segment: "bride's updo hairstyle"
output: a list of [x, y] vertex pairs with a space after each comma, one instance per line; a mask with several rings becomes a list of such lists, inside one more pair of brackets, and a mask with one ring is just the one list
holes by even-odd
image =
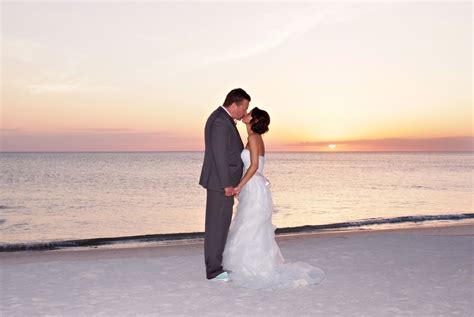
[[250, 122], [252, 131], [259, 134], [263, 134], [269, 131], [270, 118], [269, 114], [265, 111], [260, 109], [256, 107], [251, 110], [251, 116], [252, 118]]

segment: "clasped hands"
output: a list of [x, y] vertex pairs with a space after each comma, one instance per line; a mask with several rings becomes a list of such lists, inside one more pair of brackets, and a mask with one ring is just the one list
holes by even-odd
[[225, 196], [238, 196], [238, 195], [240, 192], [241, 188], [238, 186], [234, 187], [228, 187], [224, 188]]

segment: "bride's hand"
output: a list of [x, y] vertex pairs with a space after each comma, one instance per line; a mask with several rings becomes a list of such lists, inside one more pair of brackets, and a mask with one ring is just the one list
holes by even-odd
[[234, 189], [234, 192], [235, 196], [238, 196], [240, 192], [241, 188], [238, 186], [237, 185]]

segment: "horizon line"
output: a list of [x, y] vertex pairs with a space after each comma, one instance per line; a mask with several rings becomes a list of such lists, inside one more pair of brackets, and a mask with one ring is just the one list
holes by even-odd
[[[307, 151], [277, 150], [273, 150], [269, 151], [266, 151], [266, 153], [449, 153], [474, 153], [474, 150], [469, 151], [465, 151], [447, 150], [443, 151], [437, 150], [438, 151], [415, 150], [396, 150], [376, 151], [378, 150], [370, 151], [356, 151], [358, 150], [350, 151], [323, 151], [311, 150]], [[100, 151], [1, 151], [0, 149], [0, 153], [181, 153], [185, 152], [192, 153], [204, 153], [204, 150], [164, 150], [142, 151], [106, 151], [108, 150]]]

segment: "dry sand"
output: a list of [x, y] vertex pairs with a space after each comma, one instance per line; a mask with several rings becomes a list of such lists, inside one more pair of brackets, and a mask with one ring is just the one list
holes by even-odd
[[126, 248], [15, 252], [0, 254], [1, 283], [0, 316], [26, 316], [47, 315], [70, 316], [125, 316], [146, 315], [175, 316], [474, 316], [474, 224], [472, 224], [390, 230], [319, 233], [278, 237], [278, 242], [287, 261], [303, 261], [319, 267], [325, 271], [325, 279], [321, 284], [281, 290], [253, 290], [240, 288], [230, 282], [226, 283], [211, 282], [205, 279], [202, 242], [176, 245], [167, 245]]

